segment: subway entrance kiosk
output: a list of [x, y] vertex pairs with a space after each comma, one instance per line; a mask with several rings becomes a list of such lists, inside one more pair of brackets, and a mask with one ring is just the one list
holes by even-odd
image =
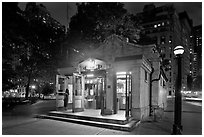
[[103, 114], [105, 103], [104, 99], [105, 85], [105, 81], [106, 69], [105, 62], [102, 61], [97, 59], [93, 59], [89, 59], [84, 61], [80, 63], [79, 64], [77, 69], [71, 68], [64, 68], [57, 70], [60, 74], [56, 76], [56, 91], [57, 95], [56, 100], [56, 106], [58, 110], [63, 109], [64, 105], [64, 94], [66, 90], [67, 88], [69, 92], [68, 105], [68, 109], [72, 109], [72, 112], [77, 112], [84, 111], [84, 109], [101, 109], [101, 113]]
[[83, 111], [87, 109], [97, 109], [101, 111], [101, 115], [109, 115], [116, 114], [122, 112], [127, 120], [131, 117], [138, 119], [141, 119], [148, 116], [149, 108], [149, 77], [151, 70], [150, 64], [146, 58], [142, 55], [135, 55], [131, 56], [124, 56], [115, 58], [114, 62], [108, 62], [107, 64], [102, 60], [90, 58], [78, 64], [76, 68], [62, 68], [58, 70], [58, 74], [56, 77], [56, 91], [57, 95], [56, 99], [57, 103], [57, 108], [64, 108], [64, 94], [67, 88], [69, 90], [68, 109], [72, 111], [73, 113]]

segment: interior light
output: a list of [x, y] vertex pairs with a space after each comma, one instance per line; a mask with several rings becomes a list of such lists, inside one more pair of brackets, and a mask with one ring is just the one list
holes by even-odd
[[94, 74], [88, 74], [85, 76], [90, 77], [94, 77]]
[[91, 85], [93, 82], [93, 80], [90, 80]]
[[95, 61], [91, 59], [90, 59], [87, 64], [87, 68], [90, 69], [95, 69]]
[[115, 74], [120, 75], [125, 75], [127, 73], [125, 72], [118, 72]]

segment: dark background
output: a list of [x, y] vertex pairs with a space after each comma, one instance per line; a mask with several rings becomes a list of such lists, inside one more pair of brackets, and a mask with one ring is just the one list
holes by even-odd
[[[189, 16], [193, 21], [193, 26], [196, 26], [202, 24], [202, 2], [124, 2], [125, 7], [128, 11], [129, 12], [133, 14], [137, 13], [142, 12], [144, 5], [152, 3], [154, 3], [156, 7], [167, 4], [173, 3], [178, 12], [187, 11], [187, 12]], [[61, 23], [63, 25], [67, 26], [67, 3], [63, 2], [39, 2], [46, 6], [47, 10], [51, 13], [51, 16]], [[68, 13], [69, 20], [75, 14], [77, 10], [76, 3], [74, 2], [69, 2], [68, 5]], [[25, 9], [26, 3], [24, 2], [20, 2], [19, 5], [19, 7], [23, 10]], [[117, 1], [112, 1], [115, 2]]]

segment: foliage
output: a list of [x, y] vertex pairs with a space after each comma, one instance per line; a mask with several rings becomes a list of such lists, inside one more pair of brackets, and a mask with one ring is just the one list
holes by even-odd
[[188, 74], [190, 75], [187, 75], [187, 86], [188, 90], [192, 90], [193, 83], [193, 79], [192, 75]]
[[96, 43], [101, 42], [109, 36], [113, 34], [115, 34], [123, 36], [130, 39], [130, 41], [132, 41], [136, 42], [139, 38], [140, 29], [133, 19], [133, 15], [127, 13], [126, 9], [124, 9], [124, 5], [121, 3], [113, 3], [99, 2], [95, 3], [91, 2], [93, 3], [82, 3], [77, 5], [78, 11], [76, 15], [75, 15], [71, 18], [70, 27], [70, 36], [77, 37], [75, 36], [79, 36], [84, 40], [94, 42]]
[[15, 76], [15, 72], [13, 70], [11, 65], [7, 63], [3, 63], [2, 68], [2, 90], [5, 91], [10, 89], [16, 86], [15, 85], [15, 84], [11, 82], [12, 78]]
[[21, 42], [20, 37], [21, 37], [20, 33], [22, 29], [23, 30], [25, 29], [21, 26], [17, 26], [20, 22], [24, 27], [25, 23], [22, 18], [21, 15], [21, 11], [18, 7], [17, 4], [19, 3], [8, 3], [4, 2], [3, 4], [2, 2], [2, 20], [3, 18], [2, 25], [3, 25], [2, 28], [2, 76], [3, 74], [2, 81], [2, 87], [3, 91], [15, 87], [15, 82], [14, 84], [13, 79], [16, 75], [14, 64], [17, 64], [18, 62], [18, 54], [17, 56], [18, 51], [16, 49]]
[[193, 82], [194, 90], [202, 91], [202, 75], [198, 75], [194, 80]]
[[54, 91], [54, 86], [49, 84], [50, 83], [47, 83], [43, 86], [42, 91], [43, 96], [44, 95], [48, 95], [53, 93]]
[[[19, 85], [19, 84], [26, 85], [26, 97], [28, 96], [29, 86], [33, 79], [40, 79], [45, 82], [54, 80], [55, 71], [57, 66], [57, 61], [56, 57], [58, 52], [59, 47], [58, 46], [64, 37], [64, 29], [57, 26], [54, 20], [49, 16], [45, 19], [42, 15], [37, 18], [37, 13], [41, 14], [35, 6], [32, 12], [25, 11], [21, 11], [18, 7], [18, 3], [7, 3], [5, 2], [2, 9], [3, 13], [2, 15], [3, 19], [3, 49], [2, 47], [3, 55], [3, 68], [4, 78], [3, 85], [5, 85], [7, 79], [12, 79], [14, 84]], [[8, 76], [9, 72], [11, 69], [15, 72], [15, 76], [13, 75]], [[34, 15], [30, 15], [29, 13], [35, 13]]]

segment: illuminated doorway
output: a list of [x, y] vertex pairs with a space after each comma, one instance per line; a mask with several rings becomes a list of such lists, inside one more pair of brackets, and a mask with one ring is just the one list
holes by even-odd
[[118, 106], [118, 110], [125, 110], [125, 115], [126, 117], [130, 117], [130, 113], [132, 105], [131, 106], [132, 102], [132, 78], [131, 73], [121, 72], [120, 72], [116, 74], [117, 80], [117, 94]]
[[84, 96], [84, 101], [85, 109], [104, 109], [105, 105], [105, 100], [104, 96], [105, 92], [105, 77], [106, 71], [104, 70], [96, 70], [94, 71], [90, 71], [82, 72], [85, 77], [85, 81]]
[[101, 109], [102, 95], [103, 88], [104, 82], [104, 78], [100, 77], [86, 77], [85, 80], [85, 88], [84, 95], [85, 105], [85, 109]]

